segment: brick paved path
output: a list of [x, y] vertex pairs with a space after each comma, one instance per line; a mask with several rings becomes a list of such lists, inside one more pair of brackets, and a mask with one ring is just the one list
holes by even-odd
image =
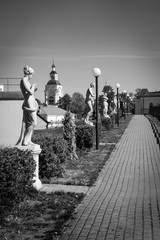
[[160, 240], [160, 150], [153, 133], [149, 121], [143, 116], [139, 115], [135, 115], [130, 122], [121, 139], [116, 146], [115, 150], [111, 155], [100, 175], [96, 183], [79, 207], [77, 213], [71, 221], [62, 238], [64, 240], [103, 240], [118, 239], [128, 240], [132, 239], [137, 240]]

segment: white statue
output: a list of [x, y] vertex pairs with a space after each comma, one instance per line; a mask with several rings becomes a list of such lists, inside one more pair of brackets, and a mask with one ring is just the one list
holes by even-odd
[[94, 99], [95, 95], [93, 91], [93, 89], [95, 86], [95, 84], [93, 83], [91, 83], [89, 88], [87, 89], [85, 103], [86, 103], [88, 108], [87, 110], [88, 110], [85, 120], [84, 120], [86, 124], [91, 125], [92, 127], [93, 123], [89, 121], [89, 117], [92, 115], [93, 111]]
[[24, 102], [22, 106], [23, 112], [23, 116], [21, 133], [20, 137], [17, 143], [17, 145], [30, 146], [34, 146], [37, 144], [34, 144], [31, 140], [33, 132], [34, 129], [37, 123], [37, 116], [38, 104], [36, 100], [35, 101], [34, 92], [38, 90], [37, 89], [36, 84], [31, 85], [29, 81], [30, 80], [33, 78], [34, 70], [30, 67], [26, 66], [23, 70], [24, 72], [24, 76], [20, 83], [20, 87], [24, 97]]
[[108, 100], [107, 93], [104, 93], [103, 100], [103, 106], [104, 104], [103, 112], [103, 116], [107, 118], [110, 118], [108, 114]]

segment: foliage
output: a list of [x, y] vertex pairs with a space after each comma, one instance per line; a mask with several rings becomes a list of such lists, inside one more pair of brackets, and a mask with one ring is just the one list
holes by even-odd
[[65, 94], [62, 98], [60, 98], [58, 103], [58, 107], [68, 111], [70, 108], [70, 104], [72, 100], [72, 99], [69, 94]]
[[99, 112], [101, 116], [103, 116], [104, 102], [104, 95], [100, 95], [99, 98]]
[[3, 210], [8, 211], [16, 206], [21, 201], [26, 197], [28, 190], [32, 187], [34, 174], [36, 168], [36, 164], [32, 155], [31, 151], [25, 150], [21, 150], [15, 147], [14, 148], [10, 148], [6, 147], [7, 148], [1, 148], [0, 151], [0, 213], [3, 214]]
[[[109, 115], [111, 122], [111, 127], [112, 129], [115, 125], [115, 122], [117, 117], [115, 113], [112, 111]], [[109, 125], [110, 125], [110, 124], [109, 123]]]
[[142, 88], [138, 88], [135, 90], [136, 94], [136, 95], [140, 93], [141, 89]]
[[113, 88], [109, 85], [105, 85], [103, 88], [102, 92], [105, 93], [107, 93], [108, 101], [109, 106], [111, 102], [111, 101], [115, 100], [114, 99], [115, 94]]
[[63, 163], [64, 163], [68, 156], [68, 147], [66, 142], [62, 136], [55, 136], [47, 134], [43, 134], [41, 133], [39, 134], [33, 135], [33, 141], [41, 146], [42, 151], [41, 152], [39, 156], [39, 172], [40, 178], [45, 178], [58, 177], [62, 176], [63, 172], [62, 162]]
[[69, 220], [73, 215], [78, 204], [83, 200], [84, 194], [82, 193], [72, 193], [58, 192], [52, 193], [38, 192], [33, 189], [29, 194], [29, 196], [25, 200], [21, 202], [15, 211], [10, 212], [10, 215], [6, 218], [5, 216], [3, 221], [0, 222], [0, 239], [9, 240], [13, 239], [14, 240], [44, 239], [48, 240], [59, 239], [63, 232], [64, 228]]
[[126, 101], [127, 97], [127, 93], [123, 92], [119, 95], [121, 96], [121, 99], [124, 103]]
[[70, 110], [71, 112], [76, 114], [79, 119], [81, 118], [83, 113], [85, 109], [86, 103], [85, 105], [85, 100], [82, 94], [81, 94], [77, 92], [75, 92], [72, 96], [72, 100], [70, 106]]
[[73, 160], [77, 160], [78, 156], [77, 158], [76, 149], [76, 143], [75, 130], [76, 132], [75, 126], [76, 126], [74, 122], [73, 118], [70, 112], [67, 112], [64, 117], [63, 122], [62, 120], [63, 126], [63, 135], [65, 140], [67, 141], [69, 153], [70, 153], [70, 158]]
[[103, 116], [101, 116], [101, 119], [102, 125], [106, 130], [110, 130], [112, 126], [112, 122], [111, 118], [107, 118]]
[[94, 133], [93, 131], [93, 127], [85, 125], [80, 125], [76, 127], [76, 140], [77, 148], [80, 149], [91, 148], [93, 145], [93, 137]]

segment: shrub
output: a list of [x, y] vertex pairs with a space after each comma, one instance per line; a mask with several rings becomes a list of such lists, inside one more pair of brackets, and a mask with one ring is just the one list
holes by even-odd
[[77, 154], [76, 153], [76, 135], [75, 137], [76, 126], [70, 112], [67, 112], [64, 117], [64, 120], [62, 121], [63, 125], [63, 134], [64, 138], [67, 142], [70, 155], [71, 160], [77, 160], [78, 158]]
[[112, 121], [111, 118], [107, 118], [102, 116], [101, 119], [102, 126], [107, 130], [110, 130], [112, 125]]
[[21, 150], [15, 147], [16, 148], [10, 148], [4, 147], [6, 148], [0, 148], [0, 211], [2, 215], [3, 209], [7, 209], [8, 211], [18, 204], [26, 197], [27, 193], [32, 186], [33, 185], [33, 181], [34, 173], [36, 168], [36, 164], [32, 155], [31, 151], [27, 150]]
[[112, 111], [109, 115], [111, 120], [111, 127], [114, 127], [115, 125], [116, 118], [116, 114], [113, 112]]
[[43, 134], [43, 136], [40, 132], [40, 134], [36, 133], [36, 135], [33, 135], [33, 141], [41, 146], [42, 151], [41, 152], [39, 156], [39, 174], [40, 178], [48, 178], [48, 179], [52, 177], [61, 177], [63, 173], [63, 169], [62, 165], [65, 161], [68, 156], [68, 147], [66, 142], [63, 137], [59, 136], [55, 136]]
[[93, 140], [94, 132], [93, 127], [92, 127], [85, 125], [78, 125], [76, 128], [76, 142], [77, 148], [81, 149], [90, 148], [93, 146]]

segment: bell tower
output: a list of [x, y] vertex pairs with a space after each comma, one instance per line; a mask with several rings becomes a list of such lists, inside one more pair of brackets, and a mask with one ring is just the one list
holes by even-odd
[[63, 92], [62, 94], [62, 86], [58, 80], [58, 75], [55, 69], [55, 67], [54, 60], [51, 66], [52, 69], [49, 75], [50, 76], [50, 80], [47, 83], [47, 85], [45, 85], [45, 104], [48, 105], [56, 105], [58, 101], [62, 96]]

